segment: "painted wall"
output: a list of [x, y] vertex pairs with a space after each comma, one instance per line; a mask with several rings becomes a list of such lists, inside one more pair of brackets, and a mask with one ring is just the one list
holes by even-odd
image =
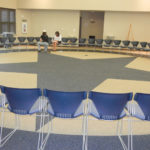
[[0, 0], [0, 7], [5, 8], [9, 8], [16, 9], [17, 5], [17, 0]]
[[[79, 35], [79, 24], [80, 12], [78, 11], [63, 11], [45, 10], [17, 10], [16, 13], [16, 20], [17, 26], [16, 24], [17, 32], [17, 36], [40, 36], [44, 28], [45, 29], [46, 29], [49, 36], [54, 36], [55, 31], [60, 31], [63, 37], [78, 37]], [[22, 34], [22, 20], [26, 20], [28, 25], [28, 33], [26, 34]]]
[[42, 30], [45, 29], [46, 29], [49, 36], [54, 36], [55, 31], [60, 31], [63, 37], [78, 37], [79, 35], [79, 22], [80, 12], [78, 11], [67, 11], [45, 10], [40, 10], [36, 11], [32, 11], [32, 32], [31, 32], [33, 36], [37, 36], [41, 35]]
[[[149, 26], [150, 28], [150, 13], [141, 13], [123, 12], [105, 12], [104, 27], [104, 38], [106, 38], [106, 36], [110, 35], [115, 37], [115, 39], [119, 39], [124, 40], [128, 37], [127, 36], [129, 29], [130, 24], [132, 24], [132, 30], [133, 32], [134, 40], [145, 41], [150, 41]], [[130, 36], [130, 40], [132, 40], [132, 36]]]
[[[32, 24], [31, 23], [32, 19], [32, 15], [30, 14], [32, 14], [30, 10], [16, 10], [16, 35], [19, 36], [32, 36], [31, 32], [32, 34]], [[23, 34], [22, 31], [22, 23], [25, 19], [27, 22], [27, 32], [28, 30], [27, 34]]]
[[150, 11], [150, 1], [148, 0], [18, 0], [18, 8], [33, 9], [55, 9], [78, 10], [94, 10], [111, 11]]

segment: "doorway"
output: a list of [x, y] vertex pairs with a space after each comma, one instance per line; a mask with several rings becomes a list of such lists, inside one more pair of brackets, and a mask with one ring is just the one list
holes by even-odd
[[88, 38], [92, 37], [96, 39], [100, 39], [103, 38], [103, 34], [104, 22], [104, 12], [87, 11], [81, 11], [80, 14], [80, 25], [79, 36], [80, 38], [84, 38], [88, 39]]

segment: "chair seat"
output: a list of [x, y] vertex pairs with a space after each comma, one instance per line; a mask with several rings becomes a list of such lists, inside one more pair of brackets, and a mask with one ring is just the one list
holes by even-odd
[[128, 48], [128, 46], [119, 46], [122, 48]]
[[117, 120], [122, 118], [126, 116], [126, 114], [124, 110], [122, 112], [120, 115], [120, 116], [107, 115], [103, 115], [99, 114], [96, 108], [96, 107], [93, 102], [90, 102], [90, 111], [91, 109], [90, 114], [91, 115], [96, 118], [100, 120]]
[[145, 48], [142, 50], [146, 51], [150, 51], [150, 49]]
[[18, 43], [21, 45], [27, 45], [29, 43]]
[[36, 43], [34, 42], [29, 42], [28, 45], [36, 45]]
[[119, 47], [119, 45], [114, 45], [111, 47]]
[[112, 45], [102, 45], [105, 47], [110, 47]]

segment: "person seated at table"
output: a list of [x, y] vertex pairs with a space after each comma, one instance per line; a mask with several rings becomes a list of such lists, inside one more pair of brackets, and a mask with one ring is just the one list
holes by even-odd
[[44, 46], [44, 51], [47, 52], [48, 46], [48, 36], [46, 30], [43, 30], [43, 32], [40, 38], [40, 41], [38, 43], [38, 49], [39, 53], [41, 50], [40, 46]]
[[62, 37], [60, 33], [58, 32], [60, 31], [56, 31], [55, 34], [53, 41], [53, 50], [56, 50], [57, 45], [61, 44]]

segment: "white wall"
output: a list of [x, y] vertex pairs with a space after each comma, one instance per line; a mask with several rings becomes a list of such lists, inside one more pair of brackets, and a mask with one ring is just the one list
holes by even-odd
[[[60, 31], [63, 37], [78, 37], [79, 35], [79, 24], [80, 12], [78, 11], [66, 11], [58, 10], [60, 11], [52, 10], [17, 10], [16, 18], [17, 22], [16, 20], [17, 26], [16, 24], [17, 30], [17, 36], [40, 36], [42, 32], [43, 29], [46, 29], [49, 36], [54, 36], [55, 31]], [[22, 34], [21, 30], [22, 20], [27, 20], [28, 26], [28, 33], [26, 34]]]
[[0, 0], [0, 7], [5, 8], [9, 8], [16, 9], [17, 5], [17, 0]]
[[[30, 14], [32, 14], [30, 10], [16, 10], [16, 35], [19, 36], [31, 36], [32, 34], [31, 35], [32, 31], [32, 24], [31, 23], [32, 19], [32, 15]], [[27, 32], [28, 30], [27, 34], [23, 34], [22, 31], [22, 22], [23, 20], [27, 20]]]
[[145, 12], [146, 11], [150, 11], [150, 0], [18, 0], [18, 8], [29, 9], [55, 9], [68, 10], [93, 10], [110, 11], [141, 11]]
[[[121, 12], [105, 12], [104, 27], [104, 37], [105, 39], [107, 35], [114, 35], [115, 37], [115, 39], [119, 39], [124, 40], [128, 37], [127, 36], [129, 29], [130, 24], [132, 24], [132, 29], [134, 37], [134, 40], [145, 41], [150, 41], [150, 32], [149, 34], [150, 28], [150, 13], [145, 13]], [[132, 40], [132, 38], [129, 39]]]
[[55, 31], [60, 31], [61, 35], [65, 37], [78, 37], [79, 35], [79, 22], [80, 12], [78, 11], [65, 11], [59, 10], [61, 11], [49, 10], [40, 10], [36, 11], [32, 11], [31, 16], [32, 14], [32, 30], [31, 34], [34, 36], [39, 36], [44, 28], [45, 29], [46, 29], [49, 36], [54, 36]]

